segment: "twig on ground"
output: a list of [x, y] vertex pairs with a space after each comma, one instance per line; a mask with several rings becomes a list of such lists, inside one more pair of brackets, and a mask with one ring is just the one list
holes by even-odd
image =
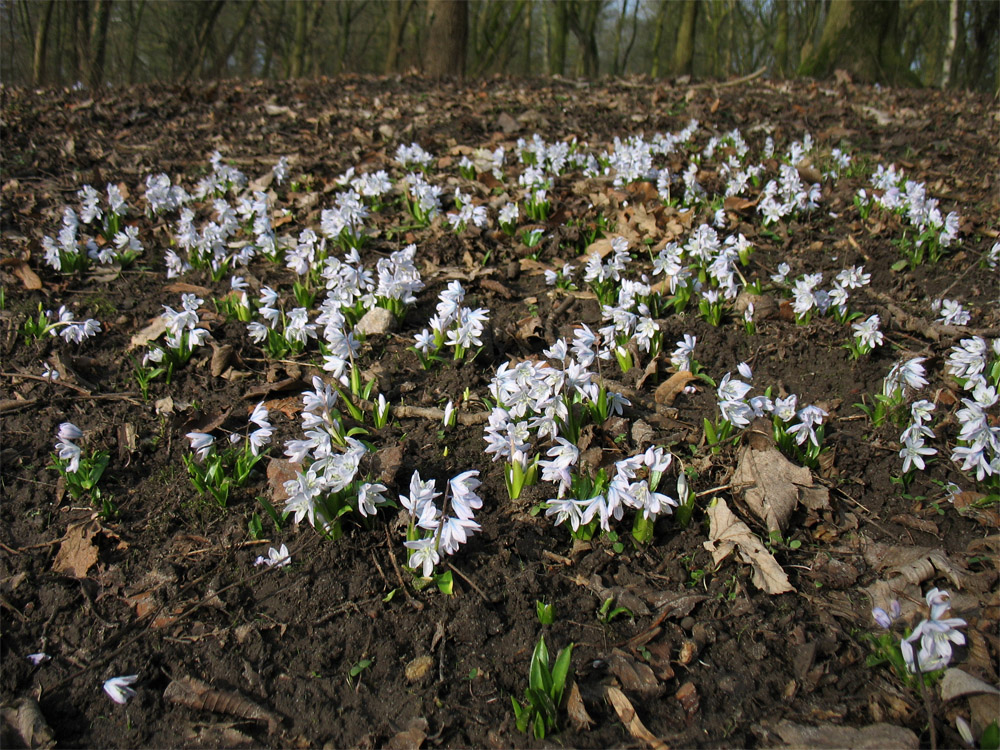
[[423, 609], [423, 603], [413, 598], [410, 593], [404, 581], [398, 564], [392, 550], [392, 543], [388, 527], [384, 527], [388, 552], [401, 588], [409, 604], [419, 611]]

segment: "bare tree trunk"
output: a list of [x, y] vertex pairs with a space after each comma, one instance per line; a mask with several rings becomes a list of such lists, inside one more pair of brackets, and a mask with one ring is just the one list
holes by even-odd
[[578, 42], [583, 77], [592, 78], [598, 77], [599, 72], [599, 54], [596, 41], [596, 26], [603, 8], [601, 0], [575, 0], [567, 4], [566, 19]]
[[92, 12], [89, 34], [90, 40], [89, 44], [92, 57], [90, 61], [88, 81], [91, 89], [99, 88], [104, 78], [104, 71], [107, 43], [107, 29], [110, 16], [111, 0], [97, 0]]
[[53, 9], [55, 4], [55, 0], [48, 0], [35, 32], [32, 67], [32, 84], [37, 87], [45, 82], [45, 67], [49, 28]]
[[668, 0], [660, 0], [660, 4], [657, 11], [655, 25], [652, 53], [651, 77], [655, 78], [659, 77], [661, 60], [661, 50], [660, 50]]
[[777, 0], [777, 28], [773, 50], [776, 72], [782, 77], [787, 76], [788, 70], [789, 23], [788, 0]]
[[229, 70], [229, 61], [232, 56], [239, 42], [240, 42], [257, 6], [257, 0], [248, 0], [244, 1], [245, 11], [240, 23], [236, 30], [232, 34], [229, 40], [223, 48], [216, 54], [214, 67], [216, 71], [225, 77]]
[[523, 23], [523, 39], [524, 43], [523, 54], [523, 75], [528, 76], [533, 74], [532, 63], [532, 20], [534, 9], [533, 4], [533, 0], [528, 0]]
[[186, 68], [181, 81], [185, 83], [192, 77], [200, 77], [201, 69], [214, 25], [225, 3], [225, 0], [213, 0], [211, 5], [205, 4], [200, 27], [197, 35], [194, 53]]
[[948, 37], [943, 60], [940, 87], [943, 89], [948, 87], [950, 83], [954, 56], [958, 36], [958, 32], [960, 11], [960, 4], [959, 0], [950, 0]]
[[385, 61], [383, 72], [387, 74], [397, 72], [403, 40], [409, 15], [414, 5], [415, 0], [392, 0], [388, 4], [390, 11], [388, 18], [388, 35]]
[[[134, 16], [134, 22], [130, 24], [130, 48], [127, 69], [127, 80], [130, 86], [135, 83], [135, 73], [138, 56], [138, 46], [143, 15], [146, 5], [146, 0], [140, 0], [137, 11]], [[128, 7], [131, 21], [134, 2], [130, 2]]]
[[424, 57], [424, 72], [431, 77], [442, 77], [447, 76], [462, 77], [465, 71], [466, 53], [468, 34], [468, 0], [427, 0], [427, 18], [428, 36]]
[[550, 75], [563, 75], [565, 71], [565, 64], [567, 40], [567, 0], [551, 0], [547, 5], [547, 9], [551, 9], [551, 13], [546, 15], [549, 26], [548, 41], [548, 70]]
[[297, 0], [294, 4], [294, 20], [292, 45], [289, 56], [287, 71], [289, 78], [301, 78], [305, 55], [307, 20], [308, 9], [305, 0]]
[[691, 75], [694, 52], [695, 31], [699, 0], [685, 0], [680, 24], [677, 35], [677, 41], [674, 51], [672, 70], [674, 75]]

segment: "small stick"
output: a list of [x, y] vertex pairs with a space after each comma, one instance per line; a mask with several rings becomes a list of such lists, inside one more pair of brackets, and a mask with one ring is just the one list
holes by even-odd
[[393, 553], [391, 539], [389, 532], [388, 527], [385, 527], [385, 533], [389, 555], [392, 563], [399, 583], [409, 604], [419, 611], [423, 610], [423, 604], [411, 596], [402, 576], [401, 571]]
[[468, 583], [483, 599], [486, 603], [491, 603], [491, 601], [485, 594], [472, 580], [450, 563], [448, 563], [448, 567], [455, 573]]

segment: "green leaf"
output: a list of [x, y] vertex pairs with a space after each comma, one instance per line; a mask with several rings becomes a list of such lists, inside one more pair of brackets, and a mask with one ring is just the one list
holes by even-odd
[[549, 655], [544, 640], [543, 636], [539, 641], [534, 650], [532, 656], [529, 669], [529, 683], [530, 689], [538, 690], [549, 696], [552, 684], [551, 675], [549, 669]]
[[980, 746], [983, 750], [996, 750], [1000, 749], [1000, 724], [998, 724], [998, 720], [994, 720], [982, 733], [979, 740]]
[[440, 592], [445, 595], [449, 596], [453, 595], [453, 576], [451, 571], [447, 571], [445, 572], [434, 576], [434, 580]]
[[571, 661], [571, 657], [574, 644], [571, 643], [569, 646], [561, 650], [558, 655], [552, 673], [552, 691], [550, 694], [557, 706], [561, 701]]

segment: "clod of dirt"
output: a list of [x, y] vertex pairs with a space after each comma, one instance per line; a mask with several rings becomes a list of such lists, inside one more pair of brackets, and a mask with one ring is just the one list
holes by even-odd
[[393, 330], [396, 325], [396, 320], [394, 315], [387, 309], [380, 307], [374, 307], [363, 315], [358, 322], [356, 327], [358, 332], [366, 336], [375, 335], [383, 335]]

